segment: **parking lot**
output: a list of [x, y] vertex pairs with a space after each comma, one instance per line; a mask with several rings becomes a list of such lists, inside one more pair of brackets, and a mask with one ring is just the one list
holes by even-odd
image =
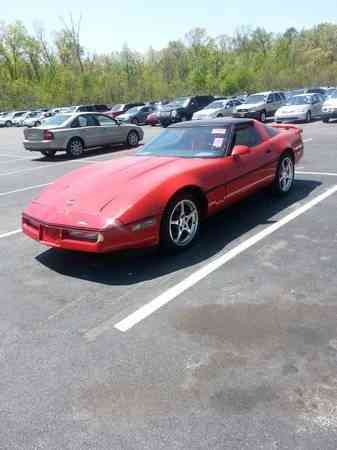
[[[0, 422], [1, 448], [16, 449], [245, 449], [336, 449], [337, 415], [337, 327], [337, 226], [337, 123], [314, 122], [304, 125], [305, 156], [298, 166], [295, 187], [288, 197], [275, 200], [268, 191], [261, 192], [207, 221], [197, 244], [182, 254], [166, 257], [154, 250], [105, 255], [91, 255], [47, 249], [20, 233], [20, 212], [42, 188], [56, 178], [87, 163], [94, 164], [133, 152], [119, 147], [91, 152], [84, 158], [72, 161], [61, 155], [52, 160], [24, 151], [22, 145], [22, 129], [0, 129], [0, 250], [1, 260], [0, 361], [1, 367]], [[160, 128], [144, 127], [146, 141], [160, 132]]]

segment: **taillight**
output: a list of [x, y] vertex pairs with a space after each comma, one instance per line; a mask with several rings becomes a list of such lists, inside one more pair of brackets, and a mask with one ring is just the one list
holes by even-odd
[[46, 140], [52, 140], [54, 139], [54, 135], [51, 131], [47, 130], [44, 130], [43, 135], [43, 139]]

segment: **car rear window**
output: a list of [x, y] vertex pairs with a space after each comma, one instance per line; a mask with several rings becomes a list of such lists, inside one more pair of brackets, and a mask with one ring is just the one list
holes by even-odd
[[269, 136], [269, 137], [273, 137], [277, 135], [280, 131], [278, 129], [271, 127], [265, 127], [266, 130]]
[[58, 114], [49, 118], [44, 121], [44, 125], [51, 126], [59, 126], [63, 124], [69, 119], [69, 115]]

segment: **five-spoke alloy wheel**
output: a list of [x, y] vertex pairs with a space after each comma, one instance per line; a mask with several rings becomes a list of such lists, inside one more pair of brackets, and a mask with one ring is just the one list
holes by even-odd
[[164, 215], [161, 228], [161, 242], [168, 250], [181, 250], [186, 248], [193, 244], [197, 237], [200, 225], [200, 210], [199, 205], [193, 195], [187, 192], [176, 196], [169, 204]]
[[294, 162], [293, 158], [290, 154], [286, 154], [281, 157], [278, 166], [276, 176], [274, 182], [274, 192], [279, 195], [286, 195], [291, 189], [293, 185], [294, 181]]

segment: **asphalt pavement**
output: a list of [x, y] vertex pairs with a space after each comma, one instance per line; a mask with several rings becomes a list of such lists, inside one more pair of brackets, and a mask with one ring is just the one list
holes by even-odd
[[[23, 150], [21, 129], [0, 129], [0, 340], [0, 449], [80, 449], [239, 449], [336, 449], [337, 445], [337, 261], [337, 123], [314, 122], [304, 125], [305, 156], [298, 166], [294, 189], [287, 198], [275, 199], [265, 190], [206, 221], [197, 245], [182, 254], [166, 257], [154, 250], [105, 255], [90, 255], [48, 249], [20, 234], [20, 214], [29, 201], [46, 185], [58, 177], [80, 166], [123, 156], [133, 152], [121, 147], [92, 151], [79, 160], [69, 160], [60, 154], [53, 161]], [[145, 127], [145, 142], [161, 132], [160, 128]]]

